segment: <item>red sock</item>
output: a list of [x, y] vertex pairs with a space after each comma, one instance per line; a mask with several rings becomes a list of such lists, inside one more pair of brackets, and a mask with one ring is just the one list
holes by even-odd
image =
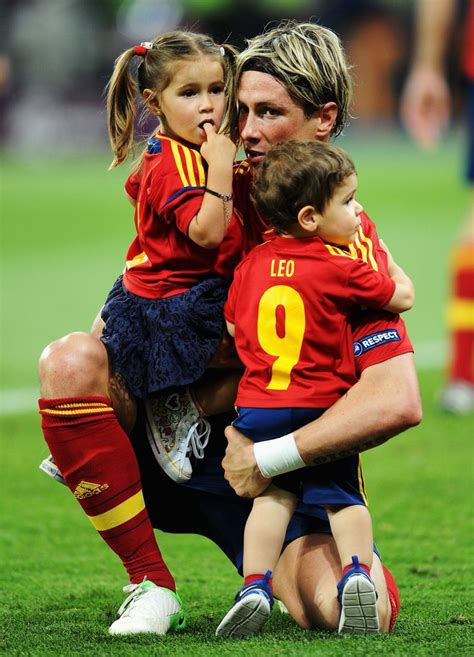
[[[370, 568], [366, 565], [362, 563], [359, 563], [359, 567], [370, 577]], [[342, 576], [344, 576], [348, 570], [349, 570], [353, 567], [353, 563], [351, 562], [350, 564], [346, 565], [343, 569]]]
[[174, 580], [161, 555], [143, 499], [139, 470], [135, 454], [127, 436], [119, 424], [108, 397], [84, 397], [80, 398], [39, 399], [43, 434], [53, 457], [66, 480], [68, 486], [100, 535], [122, 561], [132, 583], [140, 583], [144, 577], [160, 586], [175, 590]]
[[387, 587], [388, 596], [391, 608], [391, 614], [389, 626], [388, 632], [392, 632], [398, 615], [401, 607], [400, 597], [397, 585], [391, 571], [382, 564], [383, 572]]
[[[254, 574], [246, 576], [245, 576], [243, 584], [243, 586], [246, 586], [252, 583], [257, 580], [263, 580], [265, 576], [264, 574]], [[269, 584], [271, 591], [272, 589], [272, 582], [273, 578], [271, 576], [268, 580], [268, 584]]]
[[448, 305], [448, 326], [450, 331], [451, 349], [451, 360], [449, 372], [449, 378], [452, 382], [456, 380], [464, 381], [474, 384], [474, 244], [461, 244], [454, 248], [452, 256], [452, 295]]

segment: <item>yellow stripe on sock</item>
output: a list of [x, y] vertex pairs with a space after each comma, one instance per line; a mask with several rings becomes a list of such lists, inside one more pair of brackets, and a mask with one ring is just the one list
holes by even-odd
[[459, 299], [454, 299], [449, 302], [447, 309], [447, 319], [448, 325], [451, 330], [474, 330], [474, 301]]
[[123, 524], [137, 515], [145, 508], [144, 498], [141, 489], [139, 492], [110, 510], [96, 516], [88, 516], [97, 531], [105, 531], [116, 527]]
[[68, 409], [64, 409], [57, 407], [43, 409], [39, 412], [42, 414], [54, 416], [62, 416], [83, 415], [87, 415], [108, 413], [112, 413], [114, 412], [112, 407], [81, 407]]

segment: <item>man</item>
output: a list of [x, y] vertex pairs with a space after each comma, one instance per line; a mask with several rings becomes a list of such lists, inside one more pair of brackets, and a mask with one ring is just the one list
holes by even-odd
[[[40, 361], [42, 428], [59, 469], [68, 468], [67, 483], [104, 540], [120, 555], [134, 586], [133, 596], [112, 630], [120, 633], [153, 632], [163, 634], [177, 625], [174, 583], [149, 530], [152, 525], [165, 531], [198, 533], [209, 537], [240, 567], [243, 530], [250, 507], [249, 501], [236, 496], [224, 480], [220, 463], [223, 451], [219, 435], [229, 416], [213, 418], [213, 438], [188, 485], [180, 487], [165, 477], [155, 462], [145, 436], [145, 409], [136, 406], [118, 377], [109, 377], [107, 352], [96, 336], [101, 323], [96, 324], [96, 335], [73, 333], [47, 347]], [[251, 41], [238, 60], [238, 124], [249, 161], [236, 169], [234, 191], [237, 214], [222, 248], [222, 267], [227, 267], [261, 240], [266, 225], [256, 214], [249, 196], [252, 168], [258, 165], [272, 143], [294, 138], [326, 140], [345, 126], [350, 98], [350, 77], [337, 35], [316, 25], [286, 23]], [[283, 457], [288, 448], [308, 465], [372, 447], [420, 421], [420, 403], [411, 347], [402, 321], [395, 316], [364, 316], [354, 320], [354, 337], [360, 342], [358, 362], [361, 378], [345, 397], [309, 427], [300, 429], [283, 444]], [[335, 588], [340, 576], [339, 558], [324, 513], [312, 515], [300, 504], [288, 529], [285, 546], [274, 574], [274, 594], [284, 602], [294, 619], [304, 628], [337, 629], [340, 611]], [[228, 428], [229, 447], [224, 462], [227, 477], [239, 495], [255, 495], [269, 485], [256, 464], [252, 443]], [[389, 598], [386, 577], [377, 554], [371, 574], [378, 588], [378, 612], [382, 632], [392, 627], [397, 609], [396, 586]], [[95, 482], [107, 484], [93, 504], [80, 492], [94, 472]], [[372, 241], [368, 238], [356, 251], [377, 262]], [[174, 409], [186, 407], [186, 395], [170, 395], [166, 400]], [[129, 431], [135, 425], [132, 437], [135, 453], [118, 421]], [[196, 395], [205, 412], [209, 410], [197, 389]], [[158, 600], [156, 591], [166, 594], [166, 600]], [[153, 405], [148, 404], [148, 415], [153, 414]], [[97, 514], [97, 501], [103, 504]]]

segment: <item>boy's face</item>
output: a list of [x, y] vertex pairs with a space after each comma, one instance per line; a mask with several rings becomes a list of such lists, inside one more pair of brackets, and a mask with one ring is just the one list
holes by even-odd
[[309, 118], [305, 115], [303, 109], [292, 100], [283, 84], [270, 74], [250, 70], [243, 73], [239, 82], [238, 100], [240, 109], [239, 116], [239, 130], [250, 165], [255, 168], [264, 158], [267, 152], [272, 145], [294, 139], [307, 140], [316, 139], [321, 121], [319, 113]]
[[349, 245], [355, 238], [357, 230], [361, 222], [360, 217], [363, 207], [356, 201], [355, 196], [357, 188], [357, 177], [355, 173], [347, 177], [343, 182], [336, 190], [332, 198], [326, 206], [323, 212], [319, 217], [317, 233], [324, 241], [344, 246]]

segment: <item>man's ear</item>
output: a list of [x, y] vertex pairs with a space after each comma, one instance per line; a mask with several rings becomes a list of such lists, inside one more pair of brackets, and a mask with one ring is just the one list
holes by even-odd
[[319, 141], [328, 141], [332, 131], [335, 122], [337, 118], [338, 110], [337, 106], [335, 102], [326, 102], [319, 111], [319, 120], [315, 136]]
[[159, 116], [160, 114], [160, 107], [156, 92], [150, 89], [146, 88], [143, 92], [142, 96], [145, 104], [148, 110], [152, 113]]
[[297, 220], [300, 226], [306, 231], [311, 232], [315, 232], [317, 229], [319, 224], [320, 216], [316, 209], [312, 206], [307, 205], [300, 209], [297, 216]]

